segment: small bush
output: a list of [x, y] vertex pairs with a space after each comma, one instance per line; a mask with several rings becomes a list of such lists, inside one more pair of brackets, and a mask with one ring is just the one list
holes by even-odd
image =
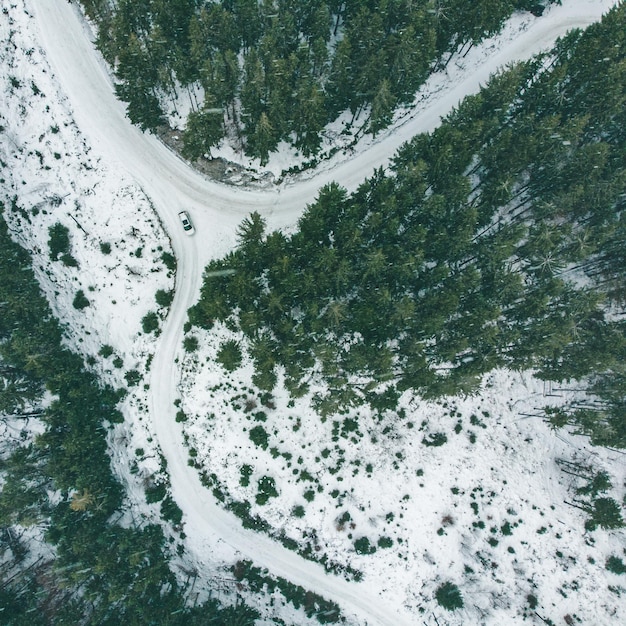
[[138, 385], [142, 378], [141, 374], [137, 369], [132, 369], [125, 373], [124, 377], [127, 382], [128, 386], [134, 386]]
[[65, 254], [69, 253], [70, 243], [69, 229], [60, 223], [58, 222], [49, 228], [49, 242], [48, 240], [50, 258], [53, 260], [57, 260], [61, 254]]
[[112, 355], [114, 351], [111, 345], [106, 344], [104, 345], [103, 345], [99, 351], [99, 355], [103, 357], [103, 358], [107, 358]]
[[78, 261], [70, 254], [69, 253], [61, 255], [61, 260], [64, 265], [68, 267], [77, 267], [79, 266]]
[[180, 410], [176, 412], [175, 421], [179, 423], [183, 422], [186, 422], [188, 418], [184, 412], [185, 411]]
[[90, 302], [86, 297], [83, 290], [78, 290], [73, 300], [73, 307], [76, 309], [81, 310], [89, 306]]
[[241, 365], [242, 359], [242, 355], [240, 347], [237, 341], [233, 340], [228, 340], [221, 345], [217, 353], [217, 359], [227, 371], [231, 372], [237, 369]]
[[610, 556], [606, 562], [606, 569], [611, 572], [620, 575], [626, 573], [626, 566], [623, 562], [622, 559], [616, 556]]
[[255, 500], [258, 505], [263, 505], [272, 497], [277, 497], [278, 495], [275, 484], [275, 480], [269, 476], [264, 476], [256, 482], [258, 491]]
[[371, 545], [368, 537], [364, 536], [357, 539], [354, 543], [354, 547], [356, 552], [363, 555], [376, 553], [376, 547]]
[[533, 594], [531, 593], [526, 596], [526, 599], [530, 608], [534, 610], [538, 605], [538, 601], [537, 597]]
[[168, 270], [175, 271], [176, 269], [176, 259], [171, 253], [164, 251], [161, 256], [161, 259]]
[[439, 587], [436, 592], [435, 595], [438, 604], [447, 610], [452, 611], [463, 608], [464, 604], [462, 595], [457, 585], [451, 582], [446, 582]]
[[377, 543], [378, 547], [383, 548], [388, 548], [392, 547], [393, 543], [392, 539], [388, 537], [380, 537]]
[[249, 437], [255, 444], [263, 449], [267, 449], [268, 443], [268, 434], [265, 429], [261, 425], [257, 425], [249, 431]]
[[163, 483], [158, 483], [145, 489], [146, 503], [153, 503], [161, 501], [165, 498], [167, 491], [166, 485]]
[[167, 520], [177, 525], [182, 521], [182, 512], [181, 510], [170, 495], [168, 495], [162, 500], [160, 509], [162, 517]]
[[292, 513], [294, 517], [300, 518], [304, 517], [305, 513], [305, 509], [303, 505], [297, 505], [292, 509]]
[[249, 486], [250, 482], [250, 477], [253, 471], [252, 466], [245, 464], [240, 468], [240, 477], [239, 484], [245, 487]]
[[447, 441], [447, 436], [443, 433], [434, 433], [422, 439], [422, 444], [429, 447], [438, 447], [444, 445]]
[[159, 319], [157, 313], [151, 311], [146, 314], [141, 320], [142, 328], [143, 332], [147, 334], [152, 332], [158, 329], [159, 323]]
[[183, 341], [183, 345], [184, 349], [188, 352], [194, 352], [198, 350], [199, 344], [197, 337], [193, 336], [186, 336]]
[[169, 307], [173, 299], [174, 295], [173, 291], [167, 291], [162, 289], [158, 289], [155, 295], [155, 299], [158, 306], [166, 308]]
[[100, 245], [100, 249], [103, 254], [107, 255], [111, 253], [111, 244], [108, 242], [101, 242]]

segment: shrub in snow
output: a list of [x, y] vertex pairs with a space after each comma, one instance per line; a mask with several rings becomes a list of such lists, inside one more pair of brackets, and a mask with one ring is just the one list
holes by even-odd
[[435, 593], [435, 597], [438, 603], [444, 608], [451, 611], [461, 608], [464, 606], [462, 595], [457, 585], [451, 582], [446, 582], [439, 587]]
[[173, 292], [162, 289], [156, 291], [155, 297], [156, 303], [161, 307], [165, 308], [169, 307], [173, 299]]
[[69, 254], [64, 254], [61, 256], [61, 260], [64, 265], [70, 267], [78, 267], [78, 263], [76, 259], [70, 254], [68, 253]]
[[232, 372], [240, 366], [242, 361], [242, 355], [240, 347], [237, 341], [233, 340], [226, 340], [220, 347], [217, 353], [217, 359], [227, 371]]
[[141, 321], [143, 332], [147, 334], [152, 332], [158, 329], [159, 319], [156, 313], [151, 311], [144, 316]]
[[139, 371], [135, 369], [130, 369], [124, 376], [129, 386], [136, 386], [141, 381], [142, 377]]
[[69, 229], [60, 223], [58, 222], [49, 228], [49, 242], [48, 240], [50, 258], [53, 260], [57, 260], [61, 254], [69, 254], [70, 244]]
[[90, 303], [84, 294], [83, 290], [78, 290], [74, 298], [73, 303], [73, 307], [79, 310], [86, 308]]
[[436, 447], [444, 445], [447, 441], [447, 436], [443, 433], [434, 433], [422, 439], [422, 443], [427, 446], [432, 447]]
[[167, 520], [175, 524], [179, 524], [182, 520], [182, 511], [175, 502], [169, 494], [163, 500], [160, 508], [162, 517]]
[[258, 492], [255, 499], [258, 505], [263, 505], [272, 497], [277, 497], [278, 493], [276, 487], [274, 478], [267, 476], [263, 476], [257, 483]]
[[376, 547], [371, 545], [368, 537], [364, 536], [355, 540], [354, 545], [355, 551], [359, 554], [365, 555], [368, 554], [372, 554], [376, 551]]
[[113, 350], [112, 346], [106, 344], [104, 345], [103, 345], [99, 351], [100, 356], [104, 357], [102, 358], [107, 358], [112, 355], [114, 350]]
[[265, 450], [268, 445], [268, 435], [265, 429], [260, 425], [258, 425], [250, 430], [249, 435], [250, 439], [258, 446]]
[[240, 477], [239, 484], [244, 487], [249, 486], [250, 482], [250, 477], [253, 471], [252, 465], [244, 464], [240, 469]]
[[161, 259], [168, 270], [175, 271], [176, 269], [176, 260], [174, 256], [170, 253], [166, 251], [164, 251], [161, 256]]
[[186, 352], [194, 352], [198, 350], [199, 344], [197, 337], [193, 336], [187, 336], [183, 341], [183, 346]]
[[606, 569], [613, 573], [621, 575], [626, 573], [626, 566], [620, 558], [615, 556], [610, 556], [606, 562]]

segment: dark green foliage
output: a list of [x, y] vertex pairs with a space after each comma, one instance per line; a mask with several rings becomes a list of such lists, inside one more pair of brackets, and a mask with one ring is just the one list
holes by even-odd
[[590, 495], [591, 497], [595, 497], [600, 493], [609, 490], [612, 486], [609, 475], [606, 471], [601, 471], [592, 474], [586, 485], [577, 489], [577, 493], [581, 495]]
[[376, 551], [376, 547], [371, 544], [368, 537], [364, 536], [355, 540], [354, 545], [355, 551], [359, 554], [364, 555], [368, 554], [372, 554]]
[[146, 488], [146, 499], [147, 503], [153, 503], [161, 501], [165, 498], [167, 491], [167, 487], [165, 483], [160, 482]]
[[[325, 187], [299, 220], [298, 231], [288, 236], [278, 232], [266, 234], [262, 219], [253, 215], [241, 226], [240, 249], [208, 267], [200, 302], [190, 310], [190, 322], [208, 327], [216, 320], [236, 322], [249, 339], [259, 388], [272, 389], [278, 364], [285, 368], [286, 386], [295, 396], [304, 391], [314, 363], [318, 362], [330, 392], [314, 401], [323, 416], [367, 402], [380, 412], [394, 408], [398, 395], [409, 388], [427, 397], [474, 392], [484, 373], [497, 367], [534, 368], [544, 380], [583, 380], [595, 401], [567, 405], [547, 416], [556, 428], [570, 423], [601, 445], [626, 446], [626, 422], [622, 419], [626, 372], [626, 323], [618, 316], [606, 316], [609, 306], [621, 311], [626, 297], [625, 260], [626, 138], [622, 86], [625, 82], [624, 6], [619, 6], [582, 34], [576, 32], [558, 44], [548, 70], [540, 59], [520, 64], [493, 78], [483, 91], [466, 99], [433, 134], [418, 136], [399, 150], [388, 173], [378, 171], [351, 195], [334, 183]], [[476, 41], [482, 34], [468, 31], [465, 24], [476, 24], [480, 11], [459, 5], [452, 38], [454, 45]], [[363, 27], [353, 34], [370, 46], [380, 16], [346, 12]], [[346, 384], [352, 374], [369, 378], [371, 387]], [[604, 58], [611, 72], [590, 72], [586, 70]], [[501, 7], [494, 11], [488, 30], [496, 29], [504, 13]], [[586, 280], [573, 280], [579, 272]]]
[[[469, 5], [461, 0], [454, 0], [439, 11], [424, 2], [322, 2], [318, 0], [283, 0], [261, 3], [250, 0], [224, 0], [208, 3], [186, 0], [168, 5], [149, 2], [120, 2], [107, 9], [94, 8], [95, 0], [83, 0], [83, 5], [99, 24], [98, 46], [108, 61], [116, 67], [118, 97], [128, 103], [128, 117], [143, 129], [154, 130], [164, 123], [161, 101], [178, 96], [178, 90], [203, 88], [204, 102], [197, 102], [187, 119], [183, 139], [183, 154], [191, 160], [208, 153], [224, 134], [224, 119], [235, 124], [248, 154], [265, 162], [280, 140], [287, 140], [308, 157], [319, 151], [322, 127], [348, 108], [355, 116], [370, 106], [369, 127], [374, 134], [389, 124], [398, 103], [408, 103], [435, 65], [444, 65], [444, 59], [497, 31], [516, 6], [527, 4], [528, 0], [509, 2], [486, 0]], [[337, 45], [330, 40], [342, 31]]]
[[166, 495], [164, 499], [162, 500], [160, 508], [162, 517], [176, 525], [182, 521], [182, 512], [181, 510], [170, 495]]
[[173, 299], [174, 295], [173, 291], [167, 291], [159, 288], [155, 294], [155, 299], [158, 306], [166, 308], [169, 307]]
[[143, 332], [147, 334], [157, 330], [159, 326], [159, 318], [156, 312], [150, 311], [142, 318], [141, 323]]
[[377, 543], [378, 547], [383, 548], [389, 548], [393, 546], [393, 541], [391, 538], [382, 536], [384, 537], [380, 537]]
[[224, 113], [220, 108], [210, 107], [206, 107], [202, 110], [198, 111], [192, 111], [189, 115], [187, 121], [187, 125], [183, 134], [183, 141], [184, 143], [182, 151], [183, 156], [192, 160], [210, 154], [212, 147], [219, 143], [224, 133]]
[[234, 578], [239, 582], [246, 581], [249, 588], [254, 592], [264, 590], [272, 594], [277, 590], [281, 592], [290, 603], [297, 609], [302, 608], [309, 619], [314, 616], [320, 624], [339, 623], [342, 619], [338, 605], [319, 596], [280, 577], [274, 578], [269, 576], [266, 570], [254, 567], [250, 561], [239, 561], [232, 568]]
[[607, 558], [606, 565], [606, 569], [611, 572], [619, 575], [626, 574], [626, 566], [622, 560], [623, 559], [613, 555]]
[[176, 260], [174, 256], [170, 253], [165, 250], [161, 255], [161, 259], [168, 270], [172, 271], [176, 271]]
[[588, 510], [591, 516], [584, 526], [589, 530], [595, 530], [598, 526], [604, 529], [612, 529], [621, 528], [625, 525], [621, 514], [621, 510], [619, 505], [613, 498], [603, 497], [594, 500]]
[[295, 517], [300, 518], [304, 517], [305, 513], [305, 507], [301, 505], [297, 505], [293, 508], [292, 513]]
[[255, 500], [258, 505], [264, 505], [272, 497], [277, 497], [278, 493], [276, 487], [274, 478], [268, 476], [264, 476], [257, 481], [257, 493]]
[[183, 341], [183, 345], [184, 349], [188, 352], [194, 352], [198, 350], [199, 344], [198, 338], [194, 336], [186, 336]]
[[78, 290], [73, 300], [73, 308], [80, 310], [87, 307], [90, 303], [82, 290]]
[[70, 249], [70, 242], [69, 229], [57, 221], [53, 226], [49, 227], [49, 242], [48, 240], [50, 258], [53, 260], [57, 260], [60, 255], [68, 254]]
[[534, 610], [538, 605], [538, 601], [537, 597], [533, 594], [528, 594], [526, 598], [528, 603], [529, 607]]
[[70, 254], [62, 254], [60, 258], [61, 262], [66, 266], [71, 267], [78, 267], [78, 263], [76, 259]]
[[438, 447], [444, 445], [447, 441], [447, 436], [443, 433], [433, 433], [427, 437], [423, 437], [422, 442], [425, 446], [432, 447]]
[[124, 377], [127, 382], [128, 386], [135, 386], [139, 384], [142, 379], [142, 375], [139, 371], [135, 369], [131, 369], [125, 373]]
[[[32, 446], [18, 449], [3, 461], [3, 484], [0, 493], [0, 524], [45, 522], [46, 540], [54, 545], [56, 558], [4, 581], [0, 601], [4, 623], [38, 626], [45, 624], [80, 624], [87, 618], [91, 624], [167, 624], [171, 626], [194, 626], [206, 623], [206, 614], [221, 620], [219, 603], [212, 600], [194, 609], [186, 607], [186, 595], [169, 568], [164, 551], [165, 540], [160, 527], [122, 528], [113, 521], [120, 518], [123, 490], [111, 472], [107, 444], [108, 423], [120, 423], [123, 417], [115, 407], [121, 398], [120, 393], [99, 383], [84, 367], [81, 359], [62, 346], [60, 328], [53, 318], [31, 269], [29, 256], [9, 238], [5, 222], [0, 218], [0, 300], [3, 304], [0, 320], [0, 355], [3, 365], [16, 371], [33, 389], [23, 389], [25, 398], [42, 392], [44, 385], [54, 399], [44, 412], [45, 430]], [[253, 624], [256, 614], [242, 604], [224, 613], [224, 623], [235, 623], [240, 615], [243, 624]], [[69, 505], [72, 493], [90, 493], [93, 501], [84, 512], [72, 510]], [[7, 539], [14, 557], [29, 549], [11, 540], [12, 535], [3, 533], [2, 543]], [[64, 498], [57, 504], [51, 504], [47, 493], [60, 490]]]
[[107, 344], [106, 344], [101, 347], [98, 354], [104, 358], [107, 358], [113, 354], [114, 352], [113, 347]]
[[100, 249], [103, 254], [107, 255], [111, 253], [111, 244], [107, 242], [101, 242], [100, 245]]
[[247, 487], [250, 483], [250, 476], [252, 475], [253, 469], [251, 465], [244, 464], [240, 469], [240, 478], [239, 482], [241, 486]]
[[232, 372], [240, 366], [242, 361], [242, 356], [241, 349], [238, 342], [234, 340], [226, 340], [220, 347], [217, 353], [217, 359], [223, 366], [226, 370]]
[[464, 604], [461, 592], [457, 585], [451, 582], [447, 582], [439, 586], [437, 590], [436, 589], [435, 597], [439, 605], [448, 610], [453, 611], [457, 609], [463, 608]]
[[249, 436], [253, 443], [258, 446], [265, 450], [268, 445], [268, 435], [265, 429], [261, 425], [257, 425], [249, 431]]

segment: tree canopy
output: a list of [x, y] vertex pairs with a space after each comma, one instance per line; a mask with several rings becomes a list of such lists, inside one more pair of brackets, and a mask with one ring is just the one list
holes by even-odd
[[[585, 380], [589, 399], [564, 408], [554, 423], [573, 423], [600, 444], [626, 446], [625, 395], [626, 337], [622, 313], [624, 301], [624, 210], [626, 194], [626, 57], [626, 9], [622, 4], [584, 32], [574, 31], [547, 54], [496, 75], [479, 94], [467, 98], [432, 134], [417, 136], [398, 151], [389, 172], [379, 171], [350, 195], [336, 183], [325, 186], [301, 218], [295, 234], [264, 233], [253, 215], [241, 229], [247, 234], [236, 251], [209, 266], [200, 302], [190, 310], [190, 321], [209, 327], [215, 320], [230, 320], [248, 335], [259, 376], [256, 382], [271, 388], [277, 365], [284, 367], [288, 387], [296, 394], [317, 362], [331, 390], [323, 405], [330, 411], [355, 402], [376, 402], [382, 392], [392, 407], [394, 395], [410, 388], [426, 396], [474, 390], [484, 373], [496, 367], [531, 368], [546, 380]], [[361, 387], [346, 384], [355, 374], [371, 382]]]
[[497, 32], [514, 10], [534, 8], [538, 3], [527, 0], [484, 0], [468, 3], [462, 0], [363, 0], [344, 2], [325, 0], [168, 0], [120, 0], [114, 4], [97, 0], [81, 0], [86, 11], [98, 24], [98, 46], [117, 74], [117, 95], [128, 104], [128, 117], [143, 129], [156, 130], [164, 121], [164, 104], [170, 99], [176, 99], [180, 91], [189, 90], [192, 107], [184, 137], [184, 154], [191, 159], [207, 153], [224, 136], [227, 124], [235, 127], [247, 154], [264, 162], [282, 139], [292, 144], [306, 156], [317, 153], [320, 145], [320, 130], [344, 111], [369, 111], [369, 128], [374, 134], [390, 123], [395, 107], [411, 101], [414, 94], [433, 69], [445, 63], [455, 51], [465, 51], [485, 37]]

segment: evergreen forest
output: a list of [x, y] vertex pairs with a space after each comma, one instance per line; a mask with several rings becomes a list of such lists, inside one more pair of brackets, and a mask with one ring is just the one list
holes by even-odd
[[567, 425], [591, 437], [593, 444], [626, 447], [626, 343], [624, 309], [626, 289], [626, 5], [622, 3], [586, 31], [573, 30], [548, 53], [495, 75], [481, 92], [465, 99], [433, 133], [417, 136], [398, 151], [388, 171], [379, 170], [350, 195], [336, 183], [323, 188], [305, 212], [295, 233], [266, 232], [263, 217], [253, 213], [240, 225], [238, 249], [208, 267], [200, 300], [189, 312], [191, 323], [209, 329], [217, 320], [246, 335], [256, 371], [254, 382], [261, 390], [274, 388], [279, 371], [293, 396], [304, 395], [311, 372], [321, 372], [329, 391], [314, 398], [322, 415], [365, 403], [377, 411], [393, 410], [401, 393], [410, 389], [426, 397], [474, 392], [483, 374], [497, 367], [529, 370], [546, 381], [568, 381], [582, 393], [560, 409], [546, 409], [545, 416], [556, 429]]
[[183, 154], [191, 160], [208, 153], [227, 133], [249, 156], [258, 157], [263, 165], [282, 139], [295, 147], [306, 156], [315, 155], [320, 147], [322, 129], [344, 111], [350, 111], [353, 119], [364, 110], [367, 114], [366, 130], [375, 134], [390, 123], [396, 106], [411, 103], [415, 92], [434, 69], [445, 65], [455, 51], [465, 54], [475, 44], [498, 31], [514, 10], [525, 9], [540, 15], [544, 8], [538, 0], [335, 0], [118, 0], [80, 0], [87, 14], [98, 24], [97, 46], [115, 70], [118, 96], [127, 103], [128, 117], [142, 128], [154, 131], [165, 124], [165, 102], [175, 102], [183, 92], [188, 94], [192, 106], [183, 136]]
[[[193, 608], [188, 601], [189, 585], [179, 584], [169, 565], [171, 550], [160, 525], [121, 526], [123, 489], [111, 470], [106, 438], [109, 425], [123, 420], [116, 406], [123, 391], [101, 386], [79, 357], [61, 345], [62, 332], [36, 282], [29, 255], [11, 239], [5, 220], [0, 214], [0, 410], [3, 439], [0, 454], [2, 485], [0, 500], [0, 622], [7, 626], [80, 625], [208, 625], [253, 625], [258, 614], [244, 604], [222, 608], [214, 598]], [[29, 420], [40, 419], [46, 428], [33, 439], [29, 434]]]

